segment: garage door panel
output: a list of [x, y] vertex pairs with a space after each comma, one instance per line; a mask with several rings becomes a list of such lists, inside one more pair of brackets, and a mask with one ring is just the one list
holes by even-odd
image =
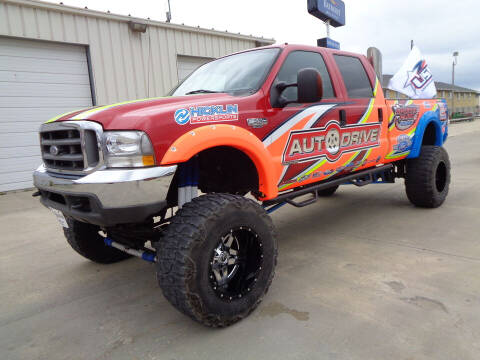
[[81, 97], [91, 99], [91, 90], [89, 85], [83, 85], [71, 84], [67, 85], [63, 84], [52, 84], [30, 83], [25, 84], [19, 83], [12, 83], [0, 82], [0, 94], [5, 94], [3, 97], [7, 98], [12, 97], [39, 97], [68, 98], [76, 98]]
[[62, 60], [77, 61], [85, 61], [85, 53], [84, 48], [73, 45], [52, 43], [48, 42], [23, 40], [20, 43], [18, 39], [0, 38], [0, 55], [18, 56], [25, 57]]
[[73, 61], [41, 59], [26, 58], [22, 57], [8, 56], [0, 56], [0, 70], [19, 71], [45, 73], [76, 74], [84, 74], [88, 72], [88, 66], [86, 61]]
[[33, 145], [31, 146], [26, 146], [20, 147], [20, 146], [13, 148], [14, 147], [6, 148], [0, 148], [0, 159], [15, 158], [20, 158], [25, 157], [36, 156], [36, 155], [40, 157], [40, 149], [39, 145]]
[[90, 81], [88, 75], [82, 74], [59, 74], [27, 72], [19, 72], [3, 70], [4, 71], [0, 71], [0, 82], [21, 83], [32, 83], [55, 84], [90, 85]]
[[0, 148], [14, 147], [19, 146], [30, 146], [39, 145], [39, 137], [37, 132], [31, 132], [29, 133], [0, 133]]
[[[37, 121], [35, 122], [0, 122], [0, 134], [9, 132], [8, 133], [12, 134], [19, 133], [33, 132], [38, 133], [40, 126]], [[11, 135], [14, 136], [16, 135]]]
[[41, 124], [55, 116], [79, 109], [92, 107], [91, 92], [85, 47], [64, 44], [16, 39], [0, 38], [0, 191], [19, 189], [32, 186], [32, 172], [41, 162], [38, 131]]
[[16, 123], [21, 122], [35, 123], [39, 126], [44, 122], [52, 118], [70, 111], [80, 110], [83, 108], [80, 106], [73, 108], [70, 106], [66, 106], [64, 107], [47, 107], [37, 108], [33, 107], [29, 108], [20, 108], [10, 107], [1, 109], [2, 119], [6, 122]]
[[183, 80], [195, 70], [202, 65], [213, 60], [210, 58], [198, 57], [178, 55], [177, 58], [177, 69], [179, 82], [183, 81]]
[[8, 191], [19, 190], [31, 188], [33, 187], [33, 184], [31, 178], [30, 180], [21, 182], [17, 182], [6, 184], [1, 184], [0, 187], [2, 190], [0, 191]]
[[[0, 188], [2, 192], [4, 190], [3, 189], [1, 185], [5, 184], [9, 184], [17, 182], [27, 182], [27, 181], [33, 184], [32, 177], [32, 171], [30, 170], [26, 170], [24, 171], [11, 172], [9, 173], [1, 174], [0, 179]], [[32, 186], [34, 185], [29, 185]]]
[[[9, 108], [12, 107], [16, 108], [24, 106], [25, 107], [39, 108], [64, 107], [70, 109], [75, 109], [87, 107], [91, 106], [91, 98], [59, 98], [21, 97], [12, 98], [0, 97], [0, 108]], [[3, 113], [3, 109], [0, 110]]]
[[16, 172], [18, 171], [18, 167], [20, 166], [27, 171], [33, 172], [42, 162], [40, 156], [31, 156], [33, 157], [14, 158], [0, 159], [0, 177], [3, 177], [2, 174]]

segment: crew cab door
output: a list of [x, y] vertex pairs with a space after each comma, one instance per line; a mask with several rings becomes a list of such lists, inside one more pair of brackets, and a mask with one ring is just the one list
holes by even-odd
[[[323, 151], [317, 151], [321, 145], [312, 140], [314, 133], [324, 127], [329, 120], [337, 119], [334, 110], [339, 101], [322, 54], [318, 52], [301, 50], [294, 50], [288, 54], [280, 68], [270, 88], [270, 96], [269, 122], [273, 129], [263, 140], [265, 145], [272, 155], [273, 159], [282, 166], [281, 175], [278, 181], [279, 191], [317, 181], [314, 176], [316, 171], [323, 165], [322, 171], [329, 171], [331, 167], [324, 159]], [[298, 71], [306, 68], [314, 68], [321, 74], [323, 88], [323, 98], [317, 103], [302, 104], [297, 102], [297, 90], [295, 86], [289, 87], [280, 94], [282, 101], [292, 102], [285, 106], [278, 105], [279, 95], [275, 87], [280, 83], [293, 84], [297, 82]], [[291, 148], [293, 143], [297, 147], [293, 152]]]
[[364, 58], [342, 53], [334, 53], [332, 57], [337, 68], [343, 89], [344, 97], [344, 103], [338, 107], [341, 131], [339, 150], [350, 155], [342, 165], [345, 169], [343, 173], [355, 171], [365, 168], [374, 166], [382, 161], [388, 148], [388, 126], [384, 120], [386, 113], [386, 108], [382, 89], [375, 75], [368, 73], [369, 65]]

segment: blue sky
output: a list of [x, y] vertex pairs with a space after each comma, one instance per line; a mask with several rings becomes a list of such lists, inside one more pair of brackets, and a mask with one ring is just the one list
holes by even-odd
[[[480, 0], [407, 0], [397, 1], [375, 0], [345, 0], [347, 15], [347, 25], [341, 28], [332, 29], [331, 37], [340, 42], [343, 50], [364, 53], [369, 46], [376, 46], [382, 50], [384, 61], [384, 73], [392, 74], [398, 70], [410, 51], [410, 39], [420, 48], [430, 65], [436, 81], [451, 82], [452, 60], [453, 51], [460, 51], [459, 61], [456, 71], [456, 84], [480, 91], [480, 26], [477, 18], [480, 13]], [[171, 0], [172, 12], [172, 22], [220, 30], [273, 38], [279, 42], [284, 42], [314, 45], [317, 38], [325, 37], [325, 27], [321, 21], [308, 14], [307, 9], [307, 0], [255, 0], [234, 1], [230, 0]], [[167, 7], [167, 0], [135, 0], [134, 2], [125, 0], [63, 0], [64, 4], [104, 11], [160, 20], [164, 20]]]

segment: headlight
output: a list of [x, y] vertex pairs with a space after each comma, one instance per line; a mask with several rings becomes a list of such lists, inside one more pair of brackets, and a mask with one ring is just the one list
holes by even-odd
[[147, 135], [141, 131], [104, 131], [105, 156], [105, 160], [107, 167], [142, 167], [155, 165], [155, 163], [153, 147]]

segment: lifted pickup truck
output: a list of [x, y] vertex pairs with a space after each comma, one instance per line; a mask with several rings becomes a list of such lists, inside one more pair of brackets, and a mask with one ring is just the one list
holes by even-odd
[[[375, 183], [394, 183], [397, 178], [404, 178], [408, 199], [416, 206], [430, 208], [441, 206], [447, 196], [450, 180], [450, 161], [442, 145], [447, 137], [448, 114], [445, 102], [434, 100], [386, 100], [372, 65], [366, 57], [351, 53], [308, 46], [282, 45], [255, 49], [227, 56], [203, 65], [163, 98], [136, 100], [64, 114], [45, 123], [40, 129], [41, 151], [44, 163], [34, 172], [34, 181], [43, 204], [52, 209], [62, 223], [67, 241], [82, 256], [99, 263], [112, 263], [134, 255], [155, 263], [158, 281], [164, 295], [177, 309], [207, 326], [224, 327], [242, 319], [257, 307], [271, 284], [277, 259], [277, 245], [274, 227], [268, 214], [286, 203], [298, 207], [308, 206], [323, 196], [331, 196], [342, 183], [362, 186]], [[417, 84], [423, 79], [418, 73]]]

